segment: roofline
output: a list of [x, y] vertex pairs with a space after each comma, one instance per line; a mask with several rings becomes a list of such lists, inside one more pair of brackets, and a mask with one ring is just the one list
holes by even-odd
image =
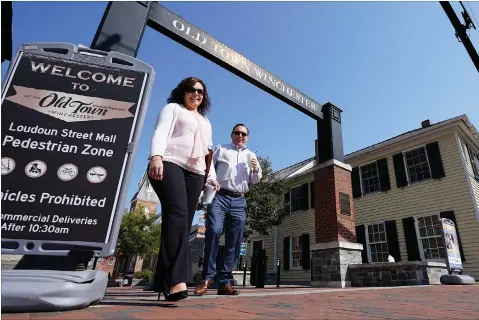
[[[345, 158], [345, 162], [352, 158], [358, 157], [370, 152], [392, 145], [425, 133], [430, 133], [452, 125], [454, 123], [462, 121], [470, 131], [477, 141], [476, 145], [479, 147], [479, 132], [471, 122], [467, 116], [464, 114], [459, 116], [449, 119], [443, 121], [426, 128], [420, 128], [411, 132], [400, 135], [359, 150], [346, 155]], [[299, 179], [310, 174], [315, 171], [316, 165], [311, 168], [299, 174], [293, 176], [289, 176], [283, 179], [289, 181]], [[309, 158], [279, 170], [275, 172], [275, 174], [281, 171], [304, 162], [304, 164], [299, 170], [311, 161], [315, 161], [315, 157]]]
[[426, 128], [419, 128], [419, 130], [416, 130], [406, 133], [400, 135], [359, 150], [346, 155], [345, 156], [345, 161], [358, 157], [363, 155], [386, 147], [415, 137], [421, 135], [436, 131], [445, 127], [451, 126], [454, 123], [461, 121], [463, 121], [470, 130], [472, 131], [473, 135], [479, 139], [479, 134], [476, 128], [472, 124], [469, 120], [465, 114], [443, 121]]

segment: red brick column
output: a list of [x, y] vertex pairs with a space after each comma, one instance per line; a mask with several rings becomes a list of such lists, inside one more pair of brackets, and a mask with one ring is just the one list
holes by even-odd
[[[321, 164], [314, 174], [315, 210], [315, 227], [316, 243], [324, 243], [336, 241], [343, 242], [351, 242], [356, 243], [355, 224], [354, 208], [353, 203], [351, 177], [351, 167], [334, 159], [325, 163]], [[350, 215], [341, 214], [340, 203], [340, 192], [349, 196], [350, 210]]]

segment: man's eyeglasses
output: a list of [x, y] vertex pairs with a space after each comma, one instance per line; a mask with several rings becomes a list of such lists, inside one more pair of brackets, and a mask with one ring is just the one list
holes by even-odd
[[192, 87], [186, 87], [185, 91], [189, 93], [193, 93], [196, 92], [200, 95], [203, 95], [204, 93], [203, 89], [200, 89]]
[[234, 131], [233, 133], [238, 136], [240, 135], [244, 137], [248, 135], [247, 133], [239, 131]]

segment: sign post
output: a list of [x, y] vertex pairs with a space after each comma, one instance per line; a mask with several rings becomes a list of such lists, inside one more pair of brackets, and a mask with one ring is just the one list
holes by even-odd
[[445, 253], [445, 257], [448, 270], [450, 274], [458, 274], [462, 273], [463, 268], [459, 248], [459, 244], [455, 227], [454, 222], [448, 219], [442, 218], [441, 223], [443, 234], [443, 245]]
[[462, 274], [463, 270], [463, 266], [460, 253], [459, 243], [455, 226], [454, 222], [452, 220], [444, 218], [440, 218], [441, 223], [443, 238], [443, 246], [445, 254], [445, 258], [447, 267], [449, 274], [441, 276], [440, 281], [443, 284], [457, 284], [461, 285], [468, 284], [474, 284], [475, 280], [471, 277], [467, 275]]
[[[73, 251], [90, 251], [95, 256], [108, 256], [114, 253], [132, 164], [154, 77], [154, 69], [135, 58], [113, 52], [107, 53], [63, 43], [31, 43], [20, 47], [9, 69], [2, 93], [1, 115], [2, 167], [1, 211], [2, 237], [2, 253], [30, 255], [68, 255]], [[24, 270], [12, 270], [11, 282], [4, 283], [1, 296], [15, 291], [15, 300], [2, 300], [3, 308], [14, 308], [23, 304], [20, 287], [21, 281], [15, 272]], [[71, 299], [72, 306], [84, 303]], [[32, 307], [42, 308], [39, 296], [38, 305]], [[31, 291], [31, 285], [22, 284]], [[42, 291], [39, 286], [36, 291], [41, 295]], [[60, 284], [59, 291], [64, 289]], [[11, 301], [14, 305], [5, 302]]]

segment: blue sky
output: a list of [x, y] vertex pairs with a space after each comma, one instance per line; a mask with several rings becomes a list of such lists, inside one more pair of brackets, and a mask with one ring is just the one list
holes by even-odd
[[[456, 40], [453, 28], [438, 2], [427, 2], [161, 2], [164, 6], [320, 103], [332, 102], [343, 109], [343, 136], [345, 152], [348, 153], [418, 127], [423, 119], [430, 119], [433, 123], [465, 113], [479, 129], [479, 75], [462, 44]], [[277, 170], [313, 156], [316, 125], [314, 120], [163, 35], [147, 28], [137, 57], [156, 69], [156, 77], [125, 206], [129, 206], [129, 202], [145, 169], [150, 140], [157, 114], [165, 104], [168, 95], [181, 79], [191, 75], [201, 78], [206, 82], [212, 99], [212, 112], [208, 115], [214, 130], [213, 138], [214, 144], [230, 142], [231, 127], [236, 123], [245, 123], [251, 131], [249, 148], [272, 160], [273, 168]], [[107, 2], [14, 2], [14, 48], [24, 42], [65, 42], [90, 45]], [[479, 52], [479, 30], [472, 30], [469, 36]], [[479, 18], [479, 3], [470, 2], [471, 9]], [[2, 63], [2, 80], [9, 64]], [[453, 5], [458, 15], [460, 6], [456, 1]]]

